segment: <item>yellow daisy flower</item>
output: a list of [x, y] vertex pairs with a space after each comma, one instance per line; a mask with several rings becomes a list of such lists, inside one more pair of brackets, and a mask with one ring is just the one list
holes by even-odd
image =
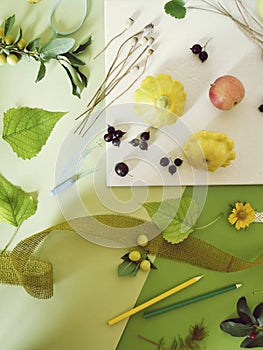
[[244, 229], [250, 225], [255, 219], [255, 211], [251, 206], [249, 203], [236, 202], [234, 207], [233, 207], [231, 212], [229, 216], [228, 215], [228, 220], [230, 224], [235, 225], [236, 230]]
[[158, 74], [156, 77], [148, 76], [141, 82], [141, 87], [134, 92], [134, 102], [138, 103], [147, 104], [142, 106], [138, 105], [136, 107], [137, 113], [142, 116], [147, 123], [156, 128], [175, 123], [178, 117], [183, 116], [186, 94], [184, 91], [184, 87], [179, 81], [173, 80], [171, 76], [167, 74]]

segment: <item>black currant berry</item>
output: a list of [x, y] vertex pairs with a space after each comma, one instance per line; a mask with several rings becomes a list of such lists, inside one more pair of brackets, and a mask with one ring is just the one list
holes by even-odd
[[174, 164], [177, 166], [181, 166], [181, 165], [183, 162], [183, 160], [179, 158], [177, 158], [174, 160]]
[[140, 135], [140, 139], [143, 141], [148, 141], [150, 138], [150, 132], [144, 132]]
[[112, 144], [113, 145], [119, 147], [121, 142], [119, 138], [115, 137], [114, 139], [113, 137]]
[[148, 143], [146, 141], [143, 141], [139, 144], [139, 148], [142, 150], [148, 150]]
[[176, 174], [177, 169], [175, 165], [170, 165], [168, 169], [169, 172], [172, 176], [175, 172]]
[[139, 146], [140, 142], [141, 141], [137, 138], [133, 139], [130, 141], [130, 143], [131, 145], [135, 147], [138, 146]]
[[160, 160], [160, 165], [164, 167], [167, 166], [170, 162], [170, 160], [166, 157], [162, 157]]
[[115, 132], [115, 128], [112, 126], [108, 126], [107, 132], [109, 133], [107, 134], [114, 134]]
[[114, 135], [115, 138], [119, 138], [119, 139], [126, 133], [121, 130], [116, 130], [113, 135]]
[[115, 168], [115, 172], [121, 177], [125, 177], [128, 173], [129, 172], [129, 168], [126, 163], [122, 162], [121, 162], [117, 164], [116, 164]]
[[208, 53], [205, 51], [201, 51], [199, 54], [199, 58], [202, 62], [206, 61], [208, 57]]
[[113, 138], [112, 134], [108, 134], [110, 133], [104, 135], [104, 141], [107, 142], [111, 142]]
[[200, 52], [201, 54], [202, 48], [200, 44], [194, 44], [190, 50], [195, 54], [199, 54]]
[[261, 104], [258, 108], [259, 111], [262, 112], [263, 112], [263, 104]]

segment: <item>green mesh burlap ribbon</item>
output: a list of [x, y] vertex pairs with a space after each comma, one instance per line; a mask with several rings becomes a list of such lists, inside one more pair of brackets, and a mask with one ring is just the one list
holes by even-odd
[[[0, 258], [0, 282], [13, 285], [21, 285], [32, 296], [37, 298], [46, 299], [52, 297], [53, 293], [53, 269], [51, 263], [38, 259], [36, 255], [38, 247], [49, 234], [55, 231], [75, 231], [72, 227], [77, 227], [77, 231], [88, 235], [107, 239], [112, 227], [121, 228], [129, 228], [129, 231], [136, 235], [143, 233], [145, 234], [150, 233], [156, 237], [149, 241], [147, 248], [151, 254], [159, 256], [164, 258], [173, 259], [208, 269], [225, 272], [234, 272], [251, 268], [263, 264], [263, 253], [254, 261], [247, 261], [240, 259], [217, 248], [208, 243], [193, 236], [189, 236], [186, 240], [178, 244], [171, 244], [164, 240], [161, 234], [158, 234], [158, 229], [154, 223], [150, 222], [146, 222], [140, 219], [132, 217], [115, 215], [99, 215], [92, 217], [83, 217], [57, 225], [31, 236], [20, 242], [17, 245], [12, 251], [4, 253]], [[114, 239], [125, 242], [125, 237], [121, 237], [121, 229]], [[100, 230], [99, 232], [97, 223], [101, 223], [104, 225], [99, 225]]]

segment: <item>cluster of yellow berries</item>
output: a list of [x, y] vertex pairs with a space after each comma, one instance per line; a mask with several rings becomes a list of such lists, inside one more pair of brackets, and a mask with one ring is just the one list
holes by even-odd
[[[140, 264], [140, 269], [145, 272], [148, 272], [151, 268], [151, 263], [148, 259], [144, 258], [140, 251], [135, 249], [136, 250], [132, 250], [129, 254], [129, 260]], [[137, 243], [139, 246], [144, 247], [148, 244], [148, 238], [144, 235], [140, 235], [139, 237], [138, 235]]]
[[[19, 61], [21, 57], [21, 56], [18, 52], [17, 54], [13, 52], [12, 52], [8, 54], [5, 52], [1, 52], [0, 55], [0, 65], [5, 65], [3, 64], [7, 63], [11, 65], [16, 65]], [[0, 27], [0, 39], [3, 44], [8, 47], [8, 46], [13, 44], [14, 40], [13, 36], [9, 34], [5, 36], [4, 33], [4, 31], [2, 27]], [[26, 46], [27, 43], [26, 42], [24, 38], [21, 38], [15, 45], [15, 47], [19, 50], [23, 50]]]

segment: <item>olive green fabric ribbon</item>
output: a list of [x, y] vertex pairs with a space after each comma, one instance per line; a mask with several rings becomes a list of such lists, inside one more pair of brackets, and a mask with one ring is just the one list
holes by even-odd
[[[161, 234], [158, 234], [158, 228], [154, 223], [132, 217], [119, 215], [98, 215], [74, 219], [71, 221], [56, 225], [41, 232], [33, 235], [19, 242], [13, 250], [9, 252], [5, 252], [0, 258], [0, 282], [5, 284], [16, 285], [20, 285], [32, 296], [36, 298], [45, 299], [52, 297], [53, 293], [53, 269], [51, 263], [38, 259], [36, 255], [38, 248], [48, 235], [55, 231], [70, 231], [75, 232], [74, 227], [88, 235], [106, 238], [112, 228], [124, 229], [129, 228], [129, 231], [137, 235], [142, 233], [156, 236], [148, 242], [147, 249], [150, 253], [164, 258], [173, 259], [208, 269], [224, 272], [234, 272], [251, 268], [263, 264], [263, 253], [254, 261], [248, 261], [240, 259], [215, 247], [208, 243], [193, 236], [189, 236], [186, 240], [178, 244], [171, 244], [164, 240]], [[119, 230], [116, 240], [123, 238], [123, 243], [126, 237], [121, 237], [121, 230]], [[96, 231], [100, 226], [100, 232]], [[103, 224], [98, 226], [96, 223]]]

